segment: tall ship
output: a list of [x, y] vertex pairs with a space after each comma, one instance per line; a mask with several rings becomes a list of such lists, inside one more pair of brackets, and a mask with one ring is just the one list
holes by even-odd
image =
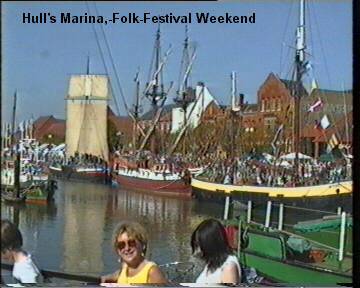
[[[352, 211], [352, 194], [353, 190], [351, 178], [345, 179], [339, 175], [351, 165], [351, 159], [345, 155], [342, 160], [346, 161], [346, 165], [342, 163], [331, 169], [330, 173], [334, 174], [331, 181], [326, 177], [320, 181], [314, 177], [306, 183], [300, 181], [304, 176], [304, 167], [316, 167], [319, 163], [310, 157], [300, 153], [301, 120], [301, 112], [300, 102], [304, 95], [303, 78], [308, 69], [309, 63], [307, 56], [305, 38], [305, 9], [302, 5], [299, 23], [296, 32], [296, 43], [294, 67], [291, 80], [283, 81], [290, 88], [291, 100], [282, 123], [280, 123], [279, 128], [276, 132], [272, 145], [274, 154], [272, 161], [264, 165], [262, 159], [246, 159], [234, 154], [234, 148], [232, 144], [231, 158], [227, 167], [217, 167], [224, 170], [223, 178], [216, 179], [203, 175], [199, 177], [194, 177], [191, 182], [193, 193], [198, 199], [221, 200], [228, 197], [246, 202], [250, 200], [255, 204], [264, 204], [269, 200], [290, 205], [304, 206], [316, 209], [329, 209], [333, 211], [339, 206], [348, 211]], [[291, 154], [280, 155], [280, 139], [285, 137], [285, 127], [292, 132], [287, 137], [292, 147]], [[254, 181], [235, 181], [236, 175], [254, 165], [255, 169], [251, 171]], [[305, 112], [309, 114], [328, 104], [320, 98]], [[236, 117], [241, 118], [243, 114], [243, 107], [241, 102], [239, 107], [232, 107], [230, 118]], [[283, 176], [275, 174], [284, 169], [279, 165], [286, 165], [287, 172], [292, 179], [284, 186]], [[262, 166], [270, 167], [273, 173], [269, 173], [266, 179], [260, 179]], [[324, 115], [320, 123], [323, 135], [329, 124], [329, 119]], [[330, 150], [335, 146], [340, 147], [339, 142], [334, 134], [329, 140]], [[277, 102], [269, 111], [277, 111]], [[279, 178], [279, 183], [272, 182], [275, 178]], [[233, 89], [233, 99], [235, 94]], [[303, 176], [299, 177], [302, 172]]]
[[89, 62], [86, 75], [72, 75], [69, 82], [68, 94], [66, 98], [66, 132], [65, 141], [66, 146], [65, 159], [54, 159], [49, 167], [51, 174], [58, 178], [70, 180], [88, 181], [101, 183], [106, 182], [109, 176], [109, 155], [107, 137], [107, 103], [110, 98], [110, 85], [108, 76], [104, 75], [89, 74]]
[[[159, 120], [164, 109], [164, 105], [172, 85], [166, 91], [163, 84], [163, 69], [168, 57], [170, 53], [170, 49], [166, 52], [164, 57], [161, 60], [160, 33], [160, 26], [157, 30], [152, 63], [150, 70], [150, 78], [143, 93], [143, 98], [147, 98], [151, 104], [152, 123], [145, 132], [139, 124], [139, 110], [140, 106], [139, 97], [139, 82], [136, 76], [136, 83], [137, 89], [135, 105], [131, 115], [134, 122], [133, 153], [129, 155], [120, 154], [114, 158], [113, 172], [114, 177], [121, 187], [163, 195], [191, 198], [192, 194], [190, 183], [191, 175], [201, 172], [201, 168], [191, 167], [182, 161], [180, 157], [174, 157], [173, 153], [188, 125], [184, 121], [177, 138], [167, 151], [159, 151], [159, 145], [162, 135], [158, 132]], [[195, 50], [191, 56], [188, 52], [188, 37], [186, 32], [186, 36], [184, 44], [183, 62], [184, 64], [181, 84], [177, 92], [179, 105], [185, 111], [191, 101], [195, 100], [195, 93], [189, 98], [188, 78], [195, 55]], [[192, 110], [196, 107], [200, 105], [193, 105]], [[185, 120], [188, 113], [184, 112]], [[144, 149], [147, 147], [151, 148], [148, 150]], [[200, 94], [200, 88], [197, 94]]]

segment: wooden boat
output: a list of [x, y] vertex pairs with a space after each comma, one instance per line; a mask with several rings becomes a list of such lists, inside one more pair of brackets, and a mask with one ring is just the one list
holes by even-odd
[[[202, 199], [218, 199], [223, 200], [227, 195], [235, 199], [245, 201], [251, 200], [256, 204], [264, 204], [269, 200], [282, 203], [289, 205], [299, 205], [309, 208], [335, 211], [340, 206], [347, 211], [352, 211], [352, 196], [353, 192], [352, 181], [338, 181], [334, 183], [327, 183], [322, 185], [302, 186], [299, 183], [299, 159], [305, 159], [309, 157], [300, 153], [299, 149], [300, 145], [300, 100], [302, 93], [300, 88], [302, 85], [302, 78], [306, 70], [307, 61], [305, 61], [305, 50], [306, 46], [305, 41], [305, 7], [304, 0], [301, 0], [299, 25], [297, 26], [296, 51], [294, 64], [295, 70], [293, 75], [297, 75], [292, 82], [294, 86], [292, 93], [294, 103], [293, 106], [294, 117], [293, 132], [294, 152], [287, 155], [292, 155], [293, 161], [294, 187], [274, 187], [262, 186], [240, 185], [230, 185], [219, 183], [215, 183], [198, 178], [191, 181], [194, 197]], [[275, 155], [274, 168], [279, 155], [279, 148], [276, 144], [278, 136], [285, 126], [284, 122], [279, 128], [272, 143]], [[232, 148], [232, 155], [234, 153]]]
[[[352, 245], [347, 240], [348, 229], [352, 224], [351, 217], [344, 212], [338, 215], [307, 221], [302, 221], [290, 228], [284, 224], [284, 213], [282, 209], [279, 210], [279, 220], [276, 227], [272, 225], [270, 220], [271, 212], [271, 205], [268, 205], [264, 225], [251, 220], [251, 203], [249, 203], [247, 217], [241, 216], [237, 219], [224, 220], [230, 246], [235, 250], [243, 267], [249, 269], [254, 268], [258, 274], [272, 281], [289, 285], [322, 286], [349, 285], [352, 281]], [[336, 240], [323, 239], [321, 232], [328, 238], [328, 228], [332, 228], [331, 234]]]
[[[113, 177], [119, 184], [122, 187], [155, 194], [188, 198], [192, 197], [190, 182], [191, 172], [184, 167], [170, 167], [170, 164], [162, 163], [156, 163], [156, 157], [151, 157], [157, 154], [154, 150], [150, 157], [154, 163], [149, 164], [147, 160], [143, 161], [132, 159], [126, 155], [120, 155], [114, 160], [113, 173]], [[147, 98], [151, 101], [153, 116], [151, 127], [146, 131], [146, 135], [138, 125], [138, 119], [140, 106], [139, 87], [139, 81], [136, 79], [137, 87], [137, 92], [134, 110], [130, 115], [134, 121], [134, 129], [133, 142], [134, 152], [138, 157], [143, 151], [148, 142], [151, 142], [150, 146], [154, 148], [156, 140], [156, 127], [161, 115], [166, 98], [168, 93], [164, 91], [164, 86], [162, 83], [162, 72], [169, 50], [165, 55], [162, 61], [160, 61], [160, 25], [156, 34], [154, 49], [156, 57], [152, 62], [154, 65], [151, 69], [151, 76], [143, 94]], [[141, 130], [143, 138], [139, 146], [137, 144], [138, 135], [137, 130]], [[170, 150], [167, 155], [171, 155], [175, 148], [179, 140], [178, 139]], [[199, 169], [192, 167], [192, 173], [198, 173]]]
[[163, 164], [154, 165], [150, 168], [135, 168], [135, 164], [131, 165], [129, 164], [124, 166], [119, 163], [114, 164], [113, 177], [120, 185], [120, 187], [128, 188], [139, 191], [168, 196], [177, 196], [187, 198], [191, 198], [192, 196], [190, 182], [190, 174], [181, 175], [180, 172], [171, 172], [169, 165]]
[[38, 203], [45, 204], [53, 200], [53, 196], [56, 189], [56, 181], [49, 179], [48, 175], [44, 174], [35, 176], [28, 174], [20, 174], [21, 168], [21, 161], [19, 152], [16, 161], [10, 160], [6, 160], [3, 162], [1, 182], [1, 190], [2, 200], [6, 202], [20, 203], [24, 202], [29, 203]]
[[1, 200], [8, 203], [24, 203], [25, 201], [25, 195], [23, 194], [17, 195], [19, 196], [14, 195], [13, 191], [5, 190], [2, 189], [1, 192]]
[[[294, 285], [327, 285], [332, 286], [352, 282], [352, 257], [346, 255], [340, 262], [338, 259], [338, 253], [335, 249], [331, 249], [302, 238], [294, 236], [290, 236], [286, 233], [276, 230], [270, 230], [265, 231], [253, 226], [246, 232], [247, 244], [241, 249], [240, 256], [240, 261], [244, 267], [253, 267], [262, 275], [266, 278], [281, 283], [286, 283]], [[297, 245], [304, 249], [293, 249]]]
[[91, 167], [84, 168], [86, 167], [79, 167], [66, 165], [60, 166], [62, 167], [49, 166], [49, 171], [52, 176], [58, 179], [78, 181], [83, 181], [97, 183], [105, 183], [109, 178], [109, 173], [106, 169], [102, 168]]
[[275, 203], [282, 203], [293, 206], [302, 206], [315, 209], [326, 210], [334, 210], [340, 206], [347, 211], [352, 211], [352, 181], [347, 181], [314, 186], [292, 187], [270, 187], [262, 186], [236, 185], [220, 184], [192, 178], [191, 183], [193, 193], [196, 198], [204, 200], [208, 199], [222, 201], [227, 195], [235, 199], [244, 202], [251, 200], [255, 204], [263, 204], [270, 200]]
[[90, 60], [88, 57], [87, 69], [87, 73], [79, 75], [71, 75], [66, 98], [66, 129], [65, 142], [61, 149], [65, 149], [60, 161], [51, 162], [48, 168], [51, 175], [58, 179], [99, 183], [105, 183], [108, 181], [110, 174], [108, 169], [109, 153], [107, 129], [108, 109], [107, 101], [110, 99], [110, 80], [108, 75], [99, 75], [90, 73]]
[[36, 204], [46, 204], [49, 202], [53, 201], [53, 199], [54, 193], [57, 188], [55, 180], [51, 180], [47, 181], [44, 181], [40, 183], [38, 183], [24, 191], [25, 198], [25, 202], [27, 203]]

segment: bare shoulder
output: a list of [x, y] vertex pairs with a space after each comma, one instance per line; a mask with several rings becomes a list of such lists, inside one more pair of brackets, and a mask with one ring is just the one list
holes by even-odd
[[241, 271], [239, 271], [238, 266], [235, 262], [231, 261], [223, 268], [222, 279], [222, 283], [231, 283], [236, 284], [240, 282], [240, 275]]
[[152, 266], [149, 271], [149, 275], [148, 277], [149, 283], [168, 283], [168, 281], [167, 280], [158, 266], [156, 264]]

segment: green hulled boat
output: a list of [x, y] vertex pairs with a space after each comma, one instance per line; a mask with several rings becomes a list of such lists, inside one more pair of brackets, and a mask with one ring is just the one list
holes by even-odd
[[[260, 276], [275, 282], [290, 285], [333, 286], [351, 283], [353, 270], [352, 261], [352, 217], [344, 212], [339, 215], [329, 216], [309, 221], [299, 222], [286, 230], [283, 230], [283, 221], [277, 223], [277, 228], [271, 227], [270, 218], [271, 212], [268, 208], [265, 224], [253, 222], [249, 213], [246, 220], [241, 216], [240, 220], [236, 219], [226, 220], [225, 224], [230, 245], [235, 249], [243, 268], [254, 268]], [[283, 215], [279, 215], [279, 219], [283, 219]]]
[[53, 200], [53, 196], [56, 188], [56, 182], [53, 180], [47, 180], [49, 181], [45, 181], [42, 183], [38, 183], [26, 191], [25, 196], [25, 202], [27, 203], [42, 204], [46, 204], [51, 201]]
[[295, 236], [289, 236], [289, 234], [275, 230], [262, 231], [253, 227], [246, 232], [247, 245], [240, 250], [239, 255], [240, 261], [244, 267], [253, 267], [260, 274], [266, 278], [276, 282], [297, 285], [339, 285], [352, 282], [352, 257], [346, 254], [341, 261], [338, 260], [339, 252], [326, 246], [315, 244], [310, 240]]

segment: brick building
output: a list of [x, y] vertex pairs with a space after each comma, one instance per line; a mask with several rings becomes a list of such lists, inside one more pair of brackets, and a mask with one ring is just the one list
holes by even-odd
[[[302, 99], [301, 104], [302, 133], [301, 134], [301, 149], [304, 153], [314, 157], [318, 157], [326, 152], [326, 149], [329, 141], [334, 133], [339, 142], [339, 143], [346, 144], [351, 146], [352, 142], [352, 104], [352, 91], [340, 91], [320, 89], [313, 89], [310, 94], [309, 97]], [[323, 103], [320, 110], [312, 112], [308, 112], [310, 106], [320, 99]], [[320, 124], [325, 115], [329, 122], [329, 127], [325, 129], [322, 129]]]
[[65, 120], [57, 119], [51, 115], [49, 116], [43, 116], [34, 121], [34, 138], [39, 140], [39, 142], [44, 143], [52, 143], [57, 144], [65, 142]]

